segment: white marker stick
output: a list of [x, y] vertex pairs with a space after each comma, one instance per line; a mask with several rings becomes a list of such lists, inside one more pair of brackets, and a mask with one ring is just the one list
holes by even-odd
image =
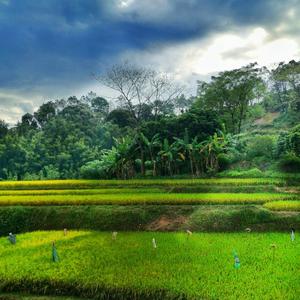
[[114, 231], [112, 234], [112, 240], [116, 240], [117, 238], [117, 236], [118, 232]]
[[156, 243], [155, 238], [153, 238], [152, 241], [153, 248], [156, 249], [157, 248], [157, 244]]

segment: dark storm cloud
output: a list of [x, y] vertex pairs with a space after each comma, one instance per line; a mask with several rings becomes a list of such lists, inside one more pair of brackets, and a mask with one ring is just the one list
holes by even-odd
[[115, 61], [120, 53], [130, 50], [142, 50], [150, 46], [183, 42], [195, 38], [204, 38], [212, 32], [223, 32], [235, 26], [259, 25], [272, 28], [281, 16], [282, 12], [291, 7], [299, 6], [296, 0], [198, 0], [93, 0], [0, 0], [0, 57], [1, 61], [0, 76], [0, 89], [30, 91], [37, 91], [45, 97], [50, 90], [59, 96], [61, 90], [68, 90], [72, 95], [72, 87], [92, 80], [89, 75], [93, 72], [100, 72], [102, 67]]

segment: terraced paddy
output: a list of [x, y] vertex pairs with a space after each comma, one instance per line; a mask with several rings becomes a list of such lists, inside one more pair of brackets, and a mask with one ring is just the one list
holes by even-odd
[[[285, 192], [289, 182], [282, 179], [268, 179], [264, 178], [252, 179], [228, 179], [199, 179], [165, 180], [114, 180], [100, 181], [90, 180], [40, 181], [18, 182], [0, 182], [0, 206], [21, 205], [37, 206], [44, 205], [135, 205], [142, 204], [159, 205], [163, 204], [174, 205], [190, 204], [190, 205], [213, 204], [263, 204], [270, 201], [295, 200], [300, 200], [299, 192]], [[247, 193], [241, 191], [246, 189], [248, 189]], [[206, 189], [207, 193], [202, 191]]]
[[[102, 181], [72, 180], [58, 181], [0, 182], [0, 232], [3, 237], [10, 232], [17, 233], [17, 245], [10, 245], [6, 237], [0, 238], [0, 293], [13, 293], [14, 299], [27, 299], [23, 294], [71, 297], [89, 299], [296, 299], [300, 293], [300, 245], [298, 239], [298, 230], [300, 230], [299, 185], [292, 179], [210, 179]], [[51, 244], [55, 239], [60, 260], [57, 264], [51, 261]], [[233, 251], [238, 253], [241, 264], [240, 269], [234, 269]], [[291, 227], [296, 228], [296, 240], [292, 242], [290, 236]], [[112, 231], [118, 231], [117, 240], [112, 240]], [[157, 242], [157, 249], [153, 248], [152, 238]], [[67, 237], [62, 233], [65, 227], [68, 231]], [[192, 235], [187, 235], [186, 230], [193, 231]]]
[[172, 205], [183, 204], [246, 204], [263, 204], [270, 201], [281, 200], [296, 200], [300, 198], [297, 194], [269, 193], [255, 193], [251, 194], [239, 193], [199, 193], [195, 194], [173, 193], [135, 193], [122, 193], [118, 192], [115, 194], [101, 194], [85, 194], [79, 195], [67, 194], [63, 195], [59, 194], [49, 195], [45, 194], [19, 195], [0, 195], [0, 206], [15, 205], [34, 205], [38, 206], [43, 205], [112, 205], [116, 204], [120, 205], [153, 204], [161, 205], [166, 204]]
[[201, 186], [206, 185], [212, 186], [216, 185], [218, 186], [223, 185], [236, 186], [255, 185], [253, 186], [262, 185], [270, 185], [283, 186], [295, 182], [291, 179], [286, 180], [278, 178], [222, 178], [218, 179], [144, 179], [122, 180], [57, 180], [23, 181], [8, 181], [0, 182], [0, 190], [7, 190], [5, 189], [14, 190], [19, 189], [23, 190], [28, 189], [79, 189], [93, 188], [114, 187], [119, 187], [123, 188], [128, 187], [147, 187], [151, 186], [158, 187], [165, 186], [169, 187], [180, 186]]

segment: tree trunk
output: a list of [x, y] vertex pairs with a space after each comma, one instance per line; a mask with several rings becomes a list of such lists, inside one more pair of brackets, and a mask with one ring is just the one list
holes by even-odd
[[140, 143], [140, 147], [141, 161], [141, 173], [143, 177], [145, 174], [145, 162], [144, 151], [141, 144]]
[[192, 152], [189, 152], [190, 166], [192, 176], [194, 176], [194, 172], [193, 161], [193, 157], [191, 153]]
[[157, 173], [156, 170], [156, 161], [154, 160], [152, 160], [153, 168], [153, 177], [155, 177]]

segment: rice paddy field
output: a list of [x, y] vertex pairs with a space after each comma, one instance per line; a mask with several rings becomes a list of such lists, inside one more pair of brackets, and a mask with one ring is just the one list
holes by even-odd
[[[291, 200], [300, 200], [299, 192], [289, 192], [284, 189], [291, 184], [283, 179], [270, 179], [262, 178], [240, 179], [212, 179], [150, 180], [104, 180], [100, 181], [90, 180], [33, 181], [13, 182], [0, 182], [0, 206], [23, 205], [35, 206], [54, 205], [125, 205], [150, 204], [159, 205], [168, 204], [172, 205], [181, 204], [195, 205], [208, 204], [264, 204], [268, 202]], [[247, 188], [247, 193], [243, 192]]]
[[[199, 233], [188, 236], [183, 233], [137, 233], [129, 232], [118, 234], [116, 241], [112, 240], [111, 233], [88, 231], [73, 231], [64, 236], [62, 231], [28, 233], [18, 236], [17, 245], [10, 245], [4, 237], [0, 239], [0, 280], [2, 289], [8, 291], [16, 289], [27, 292], [64, 294], [70, 292], [77, 295], [100, 299], [285, 299], [298, 299], [300, 292], [300, 245], [298, 241], [291, 242], [289, 235], [282, 233], [233, 233], [229, 234]], [[60, 261], [54, 264], [51, 260], [51, 242], [55, 240]], [[240, 269], [234, 269], [233, 252], [236, 252], [240, 260]], [[156, 239], [157, 249], [152, 248], [152, 238]]]
[[116, 187], [129, 187], [162, 186], [167, 186], [171, 187], [178, 186], [212, 185], [229, 185], [233, 186], [252, 185], [284, 185], [295, 182], [291, 179], [269, 178], [228, 178], [222, 178], [218, 179], [153, 179], [119, 180], [61, 180], [17, 181], [8, 181], [0, 182], [0, 190], [13, 189], [63, 189], [74, 188], [78, 189], [87, 188]]
[[[119, 181], [115, 180], [99, 181], [77, 180], [9, 182], [0, 182], [0, 299], [14, 300], [23, 299], [59, 300], [88, 299], [300, 299], [300, 246], [298, 235], [300, 228], [300, 198], [298, 181], [273, 178], [221, 179], [167, 179]], [[13, 245], [6, 239], [9, 232], [17, 233], [17, 242]], [[58, 263], [52, 260], [52, 244], [54, 240], [59, 259]], [[240, 268], [234, 268], [234, 253], [239, 257]], [[296, 228], [296, 239], [291, 241], [290, 228]], [[118, 232], [115, 240], [111, 237], [114, 231]], [[64, 228], [68, 229], [65, 236]]]

